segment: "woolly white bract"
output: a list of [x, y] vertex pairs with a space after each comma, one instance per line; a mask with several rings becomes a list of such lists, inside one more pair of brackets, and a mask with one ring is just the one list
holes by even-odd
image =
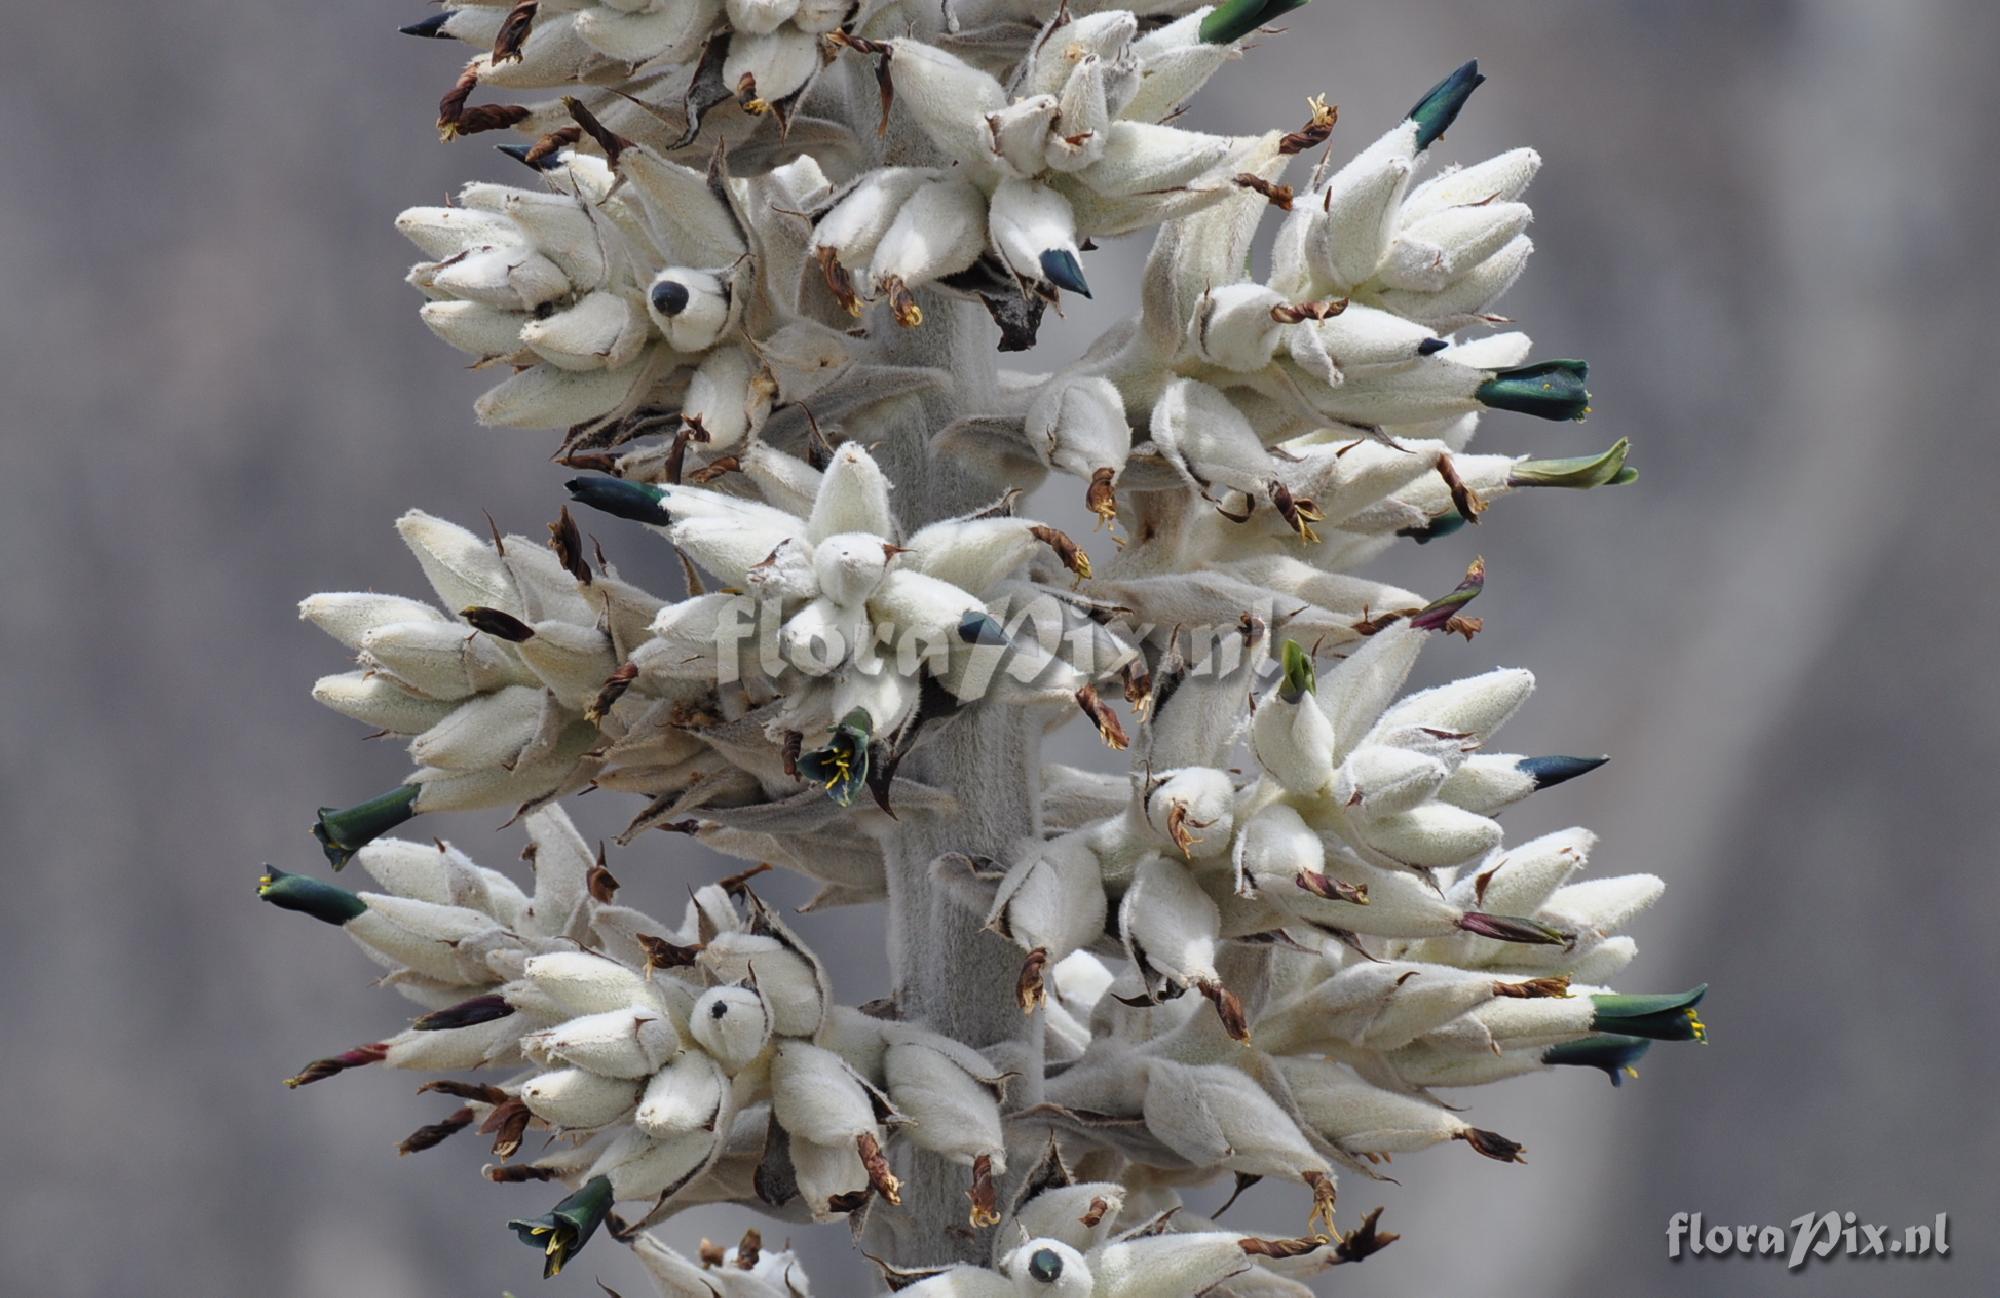
[[[1299, 130], [1224, 138], [1175, 126], [1181, 104], [1293, 0], [1098, 8], [996, 0], [937, 6], [804, 0], [455, 3], [404, 30], [479, 47], [439, 111], [447, 137], [508, 128], [533, 182], [468, 185], [453, 203], [404, 212], [426, 324], [501, 378], [475, 407], [484, 424], [556, 431], [573, 503], [597, 512], [614, 549], [661, 535], [686, 573], [675, 599], [632, 585], [563, 506], [545, 545], [412, 512], [397, 523], [434, 595], [316, 594], [300, 612], [359, 657], [314, 688], [328, 707], [407, 742], [413, 768], [384, 795], [321, 813], [314, 830], [333, 870], [356, 861], [376, 892], [270, 868], [261, 896], [345, 930], [424, 1013], [403, 1031], [309, 1064], [294, 1086], [369, 1065], [490, 1077], [428, 1083], [461, 1106], [406, 1140], [408, 1153], [473, 1127], [492, 1140], [491, 1180], [561, 1182], [565, 1197], [512, 1227], [554, 1273], [602, 1229], [626, 1243], [671, 1298], [808, 1294], [795, 1259], [757, 1234], [683, 1258], [644, 1231], [689, 1205], [729, 1202], [790, 1223], [846, 1220], [897, 1289], [920, 1295], [1273, 1296], [1389, 1244], [1374, 1215], [1336, 1228], [1337, 1190], [1393, 1155], [1451, 1143], [1511, 1164], [1523, 1150], [1437, 1093], [1573, 1064], [1622, 1079], [1651, 1041], [1701, 1039], [1700, 997], [1609, 991], [1637, 950], [1622, 930], [1662, 889], [1653, 875], [1579, 879], [1596, 844], [1582, 828], [1507, 847], [1498, 816], [1604, 759], [1502, 753], [1493, 741], [1536, 685], [1528, 671], [1494, 670], [1405, 694], [1426, 645], [1478, 633], [1483, 562], [1433, 599], [1352, 574], [1396, 540], [1442, 541], [1515, 489], [1628, 483], [1627, 446], [1545, 459], [1467, 451], [1485, 410], [1574, 421], [1589, 409], [1582, 361], [1541, 360], [1492, 308], [1527, 263], [1533, 150], [1421, 175], [1481, 76], [1462, 66], [1347, 162], [1280, 177], [1335, 133], [1335, 111], [1315, 97]], [[590, 848], [558, 801], [589, 788], [641, 794], [617, 871], [667, 829], [759, 865], [722, 882], [697, 881], [671, 921], [622, 903], [606, 847]], [[1058, 374], [999, 374], [967, 345], [1022, 351], [1064, 292], [1085, 294], [1092, 241], [1159, 225], [1134, 313]], [[773, 864], [817, 881], [812, 908], [888, 899], [896, 988], [863, 1008], [838, 1004], [824, 963], [751, 886]], [[486, 807], [522, 814], [533, 888], [448, 847], [389, 836], [413, 816]], [[1294, 1186], [1298, 1216], [1274, 1234], [1225, 1229], [1189, 1210], [1182, 1194], [1227, 1174]], [[1078, 710], [1131, 765], [1123, 778], [1038, 762], [1035, 740]], [[1098, 552], [1015, 508], [1051, 472], [1071, 476], [1108, 540]], [[1253, 271], [1252, 238], [1268, 208], [1284, 212], [1268, 272]], [[473, 102], [543, 86], [546, 103]]]

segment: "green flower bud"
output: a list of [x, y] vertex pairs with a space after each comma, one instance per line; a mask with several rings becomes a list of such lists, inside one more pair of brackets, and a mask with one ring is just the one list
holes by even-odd
[[1262, 25], [1305, 5], [1309, 0], [1223, 0], [1203, 19], [1199, 27], [1199, 38], [1204, 43], [1222, 45], [1231, 44], [1245, 37]]
[[297, 911], [329, 924], [342, 926], [365, 911], [368, 907], [356, 894], [332, 884], [299, 874], [287, 872], [265, 865], [265, 873], [259, 878], [258, 897], [283, 909]]
[[1607, 485], [1625, 485], [1638, 479], [1637, 470], [1626, 465], [1630, 439], [1621, 439], [1600, 455], [1524, 461], [1510, 471], [1510, 485], [1529, 487], [1589, 488]]
[[1283, 680], [1279, 694], [1286, 703], [1296, 703], [1304, 695], [1316, 692], [1316, 671], [1311, 658], [1295, 641], [1285, 640], [1281, 650]]
[[335, 871], [342, 869], [355, 852], [380, 835], [412, 818], [416, 813], [414, 805], [421, 790], [416, 784], [404, 784], [374, 798], [346, 809], [320, 808], [312, 831]]
[[1453, 122], [1469, 97], [1487, 79], [1479, 72], [1476, 59], [1463, 64], [1427, 93], [1409, 113], [1409, 119], [1418, 123], [1417, 149], [1423, 150], [1444, 134]]
[[1595, 1030], [1616, 1032], [1624, 1035], [1666, 1041], [1706, 1041], [1706, 1027], [1695, 1011], [1707, 991], [1707, 984], [1702, 984], [1688, 991], [1677, 994], [1643, 995], [1604, 994], [1591, 997], [1595, 1011], [1592, 1025]]
[[548, 1212], [537, 1218], [512, 1220], [508, 1223], [522, 1243], [543, 1249], [545, 1257], [544, 1278], [555, 1277], [572, 1256], [582, 1249], [609, 1214], [613, 1201], [612, 1186], [608, 1177], [600, 1175], [591, 1179], [579, 1190], [564, 1199]]
[[1490, 408], [1508, 410], [1552, 420], [1582, 420], [1589, 412], [1590, 395], [1585, 386], [1589, 365], [1583, 360], [1557, 359], [1499, 371], [1476, 390], [1475, 398]]

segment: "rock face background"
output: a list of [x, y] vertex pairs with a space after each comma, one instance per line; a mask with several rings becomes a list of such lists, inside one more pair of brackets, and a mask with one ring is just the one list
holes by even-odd
[[[1313, 90], [1340, 103], [1339, 152], [1358, 149], [1443, 71], [1475, 53], [1492, 79], [1439, 152], [1466, 161], [1521, 142], [1541, 148], [1536, 264], [1507, 304], [1548, 353], [1592, 358], [1597, 416], [1582, 430], [1489, 416], [1481, 445], [1570, 455], [1630, 434], [1645, 478], [1638, 488], [1505, 502], [1479, 532], [1397, 557], [1396, 580], [1445, 590], [1477, 548], [1491, 563], [1482, 639], [1426, 655], [1433, 675], [1501, 662], [1536, 669], [1544, 687], [1507, 736], [1522, 751], [1613, 752], [1611, 767], [1516, 814], [1515, 837], [1582, 820], [1602, 833], [1598, 870], [1651, 869], [1671, 880], [1666, 901], [1640, 925], [1635, 990], [1711, 981], [1709, 1049], [1658, 1050], [1637, 1087], [1568, 1074], [1477, 1096], [1481, 1121], [1528, 1144], [1525, 1169], [1439, 1151], [1398, 1161], [1379, 1197], [1406, 1242], [1337, 1285], [1343, 1295], [1717, 1292], [1851, 1294], [2000, 1291], [2000, 1254], [1984, 1227], [2000, 1140], [1991, 1121], [1994, 837], [1987, 829], [2000, 711], [1990, 666], [1991, 368], [1976, 340], [1989, 329], [2000, 99], [1986, 70], [2000, 27], [1982, 0], [1643, 3], [1570, 0], [1323, 2], [1215, 81], [1192, 123], [1239, 130], [1293, 124]], [[537, 533], [562, 494], [534, 436], [477, 431], [468, 407], [483, 383], [421, 329], [390, 216], [473, 177], [518, 174], [479, 140], [438, 147], [427, 125], [453, 56], [393, 32], [414, 6], [36, 6], [12, 16], [0, 59], [5, 434], [0, 811], [10, 835], [0, 975], [9, 991], [0, 1085], [11, 1118], [4, 1184], [14, 1283], [45, 1298], [107, 1294], [464, 1295], [644, 1292], [634, 1266], [607, 1243], [547, 1287], [500, 1224], [547, 1193], [483, 1183], [469, 1143], [398, 1161], [393, 1142], [444, 1111], [401, 1074], [363, 1073], [294, 1095], [277, 1082], [305, 1059], [381, 1035], [403, 1012], [334, 935], [257, 907], [257, 863], [311, 863], [310, 808], [377, 791], [404, 762], [306, 698], [342, 654], [291, 613], [303, 593], [362, 585], [414, 591], [420, 576], [388, 525], [405, 505]], [[1673, 1211], [1766, 1224], [1829, 1208], [1896, 1225], [1957, 1213], [1948, 1262], [1667, 1263], [1662, 1232]], [[666, 835], [612, 857], [632, 897], [662, 905], [715, 865]], [[807, 921], [855, 1001], [883, 991], [870, 911]], [[1127, 307], [1140, 245], [1093, 254], [1098, 297], [1045, 336], [1057, 357]], [[806, 1244], [818, 1293], [858, 1292], [866, 1269], [836, 1230]], [[431, 824], [492, 865], [511, 861], [520, 842], [486, 817]], [[623, 523], [595, 525], [614, 557], [666, 583], [667, 550]], [[675, 1223], [675, 1242], [740, 1234], [744, 1216], [704, 1212]], [[1273, 1192], [1231, 1217], [1292, 1230], [1302, 1206]], [[1343, 1213], [1379, 1200], [1350, 1177]]]

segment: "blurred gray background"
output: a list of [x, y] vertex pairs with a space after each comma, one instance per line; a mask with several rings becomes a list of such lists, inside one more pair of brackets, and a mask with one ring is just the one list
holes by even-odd
[[[1406, 1242], [1323, 1287], [1347, 1295], [2000, 1293], [1995, 1092], [1992, 795], [2000, 701], [1990, 670], [1991, 374], [1977, 358], [1995, 290], [1996, 18], [1983, 0], [1319, 2], [1212, 85], [1193, 124], [1241, 130], [1296, 126], [1310, 91], [1340, 104], [1339, 154], [1361, 147], [1459, 59], [1476, 54], [1492, 78], [1440, 150], [1459, 161], [1525, 142], [1543, 151], [1534, 265], [1506, 303], [1547, 354], [1591, 357], [1597, 414], [1581, 429], [1491, 416], [1480, 447], [1572, 455], [1629, 434], [1645, 477], [1637, 488], [1505, 502], [1479, 532], [1397, 557], [1384, 576], [1445, 590], [1475, 551], [1491, 562], [1484, 637], [1427, 655], [1433, 676], [1504, 662], [1537, 670], [1544, 687], [1507, 737], [1520, 750], [1616, 754], [1607, 770], [1512, 814], [1516, 838], [1581, 819], [1603, 835], [1595, 871], [1654, 870], [1671, 886], [1641, 924], [1635, 990], [1710, 981], [1711, 1046], [1654, 1051], [1641, 1082], [1617, 1092], [1578, 1070], [1473, 1095], [1481, 1122], [1527, 1142], [1530, 1165], [1508, 1169], [1448, 1148], [1399, 1160], [1379, 1199]], [[259, 862], [315, 869], [309, 811], [386, 788], [405, 760], [306, 698], [342, 652], [293, 618], [293, 602], [316, 589], [420, 587], [389, 523], [406, 505], [537, 534], [561, 495], [544, 436], [478, 431], [468, 406], [484, 383], [420, 327], [392, 214], [474, 177], [521, 178], [481, 140], [439, 146], [428, 124], [454, 54], [394, 33], [422, 4], [19, 6], [0, 50], [5, 396], [4, 817], [13, 845], [1, 920], [10, 1292], [68, 1295], [578, 1295], [646, 1289], [622, 1251], [602, 1244], [548, 1285], [499, 1223], [545, 1205], [546, 1189], [487, 1186], [469, 1141], [398, 1160], [394, 1142], [447, 1109], [406, 1075], [371, 1070], [293, 1094], [277, 1082], [311, 1057], [384, 1035], [405, 1013], [341, 940], [254, 901]], [[1767, 1224], [1830, 1208], [1889, 1225], [1954, 1215], [1948, 1261], [1666, 1262], [1669, 1215]], [[662, 836], [612, 857], [631, 898], [663, 904], [715, 865]], [[841, 952], [844, 996], [880, 994], [873, 912], [838, 912], [803, 927]], [[1101, 302], [1049, 332], [1057, 354], [1127, 308], [1139, 247], [1107, 247], [1091, 263]], [[798, 1235], [826, 1298], [862, 1292], [860, 1267], [837, 1231]], [[511, 862], [519, 841], [488, 816], [431, 824], [491, 865]], [[628, 525], [596, 526], [615, 558], [664, 580], [671, 560]], [[675, 1242], [740, 1233], [744, 1216], [704, 1212], [672, 1226]], [[1232, 1217], [1295, 1227], [1296, 1202], [1263, 1198]], [[1378, 1201], [1350, 1178], [1343, 1210]]]

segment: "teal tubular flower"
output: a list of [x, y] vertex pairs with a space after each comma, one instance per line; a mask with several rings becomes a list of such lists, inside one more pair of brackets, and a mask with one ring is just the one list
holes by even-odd
[[1593, 1029], [1662, 1041], [1706, 1041], [1706, 1027], [1695, 1010], [1707, 992], [1707, 983], [1690, 990], [1679, 994], [1627, 995], [1606, 994], [1592, 997], [1595, 1012]]
[[573, 500], [595, 510], [633, 521], [665, 527], [671, 520], [663, 502], [665, 493], [660, 487], [607, 476], [574, 478], [565, 484]]
[[380, 835], [412, 818], [416, 813], [415, 804], [421, 789], [416, 784], [405, 784], [347, 809], [321, 808], [312, 831], [336, 872], [345, 866], [354, 853]]
[[1223, 0], [1202, 20], [1199, 30], [1200, 41], [1208, 44], [1227, 45], [1242, 39], [1264, 24], [1305, 5], [1309, 0]]
[[1498, 371], [1476, 390], [1476, 399], [1489, 408], [1507, 410], [1552, 420], [1581, 421], [1590, 412], [1590, 395], [1585, 385], [1588, 377], [1588, 362], [1574, 359], [1557, 359]]
[[325, 923], [342, 926], [366, 911], [367, 906], [356, 894], [332, 884], [303, 875], [283, 871], [267, 865], [259, 880], [258, 897], [281, 908], [306, 914]]
[[1604, 756], [1590, 757], [1552, 755], [1525, 757], [1515, 764], [1518, 770], [1532, 779], [1537, 790], [1553, 787], [1590, 772], [1604, 765], [1610, 759]]
[[1607, 1034], [1589, 1037], [1551, 1047], [1543, 1052], [1541, 1059], [1544, 1064], [1595, 1067], [1604, 1072], [1614, 1086], [1622, 1085], [1623, 1079], [1639, 1077], [1635, 1063], [1651, 1046], [1651, 1041], [1633, 1036]]
[[850, 713], [835, 729], [832, 740], [826, 747], [801, 755], [797, 762], [800, 776], [820, 786], [835, 803], [843, 807], [852, 806], [866, 785], [870, 769], [870, 720], [867, 713], [858, 709]]
[[544, 1279], [555, 1277], [569, 1260], [581, 1250], [609, 1214], [613, 1199], [611, 1183], [607, 1176], [592, 1177], [581, 1189], [564, 1199], [548, 1212], [537, 1218], [512, 1220], [508, 1223], [522, 1243], [543, 1249], [545, 1257]]
[[1477, 61], [1471, 60], [1462, 65], [1426, 94], [1409, 113], [1409, 119], [1418, 124], [1417, 149], [1425, 149], [1448, 129], [1470, 96], [1486, 79], [1479, 71]]

